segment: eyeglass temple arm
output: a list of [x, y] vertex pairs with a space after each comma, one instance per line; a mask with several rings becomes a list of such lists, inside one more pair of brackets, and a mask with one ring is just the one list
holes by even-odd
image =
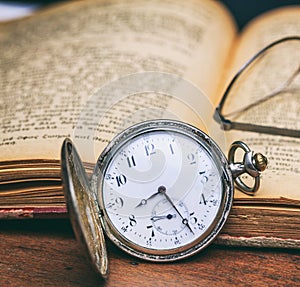
[[253, 124], [247, 123], [233, 122], [223, 117], [220, 112], [221, 108], [219, 105], [214, 112], [214, 120], [220, 124], [222, 129], [226, 131], [233, 130], [245, 131], [250, 132], [261, 133], [271, 135], [277, 135], [291, 137], [296, 138], [300, 138], [300, 130], [293, 130], [285, 128], [280, 128], [269, 126], [261, 126]]
[[[265, 51], [273, 46], [285, 41], [290, 40], [300, 40], [300, 36], [289, 36], [280, 39], [270, 44], [253, 56], [249, 61], [245, 63], [233, 78], [229, 84], [219, 104], [216, 108], [213, 117], [216, 122], [220, 124], [222, 129], [226, 131], [233, 129], [243, 131], [249, 131], [274, 135], [279, 135], [300, 138], [300, 130], [292, 130], [284, 128], [279, 128], [267, 126], [261, 126], [245, 123], [233, 122], [223, 116], [222, 113], [223, 106], [231, 89], [232, 86], [243, 71], [245, 69], [257, 58]], [[299, 74], [300, 64], [299, 67], [288, 81], [293, 80], [293, 79], [298, 72]]]
[[216, 108], [213, 117], [216, 122], [220, 124], [222, 129], [226, 131], [229, 130], [231, 130], [233, 128], [232, 125], [233, 123], [229, 120], [224, 117], [221, 112], [222, 108], [222, 106], [220, 105], [217, 107]]

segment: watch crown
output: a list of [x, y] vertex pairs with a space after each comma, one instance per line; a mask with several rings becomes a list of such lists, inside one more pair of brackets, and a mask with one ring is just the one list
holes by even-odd
[[267, 167], [268, 163], [268, 161], [266, 157], [260, 153], [256, 153], [253, 157], [253, 163], [256, 168], [260, 171], [264, 171]]

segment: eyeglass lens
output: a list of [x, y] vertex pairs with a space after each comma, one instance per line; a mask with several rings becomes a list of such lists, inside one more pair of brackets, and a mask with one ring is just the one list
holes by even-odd
[[277, 44], [267, 49], [243, 70], [229, 90], [222, 112], [223, 116], [233, 122], [237, 122], [253, 124], [263, 126], [269, 126], [296, 130], [300, 130], [300, 38], [298, 39], [291, 39]]

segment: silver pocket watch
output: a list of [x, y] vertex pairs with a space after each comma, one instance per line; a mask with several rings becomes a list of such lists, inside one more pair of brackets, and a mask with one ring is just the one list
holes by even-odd
[[[208, 246], [216, 237], [224, 225], [231, 209], [234, 190], [234, 181], [239, 189], [251, 195], [259, 188], [260, 172], [266, 168], [267, 160], [262, 154], [255, 154], [242, 142], [234, 142], [230, 148], [228, 160], [214, 141], [201, 130], [182, 122], [171, 120], [151, 120], [133, 126], [123, 131], [113, 139], [99, 157], [90, 181], [88, 178], [80, 158], [71, 140], [65, 139], [62, 148], [62, 170], [64, 190], [75, 235], [84, 245], [95, 268], [105, 278], [108, 274], [108, 261], [105, 241], [106, 237], [124, 251], [141, 259], [159, 262], [171, 262], [191, 256]], [[240, 176], [245, 173], [254, 178], [254, 186], [248, 186]], [[241, 149], [244, 153], [243, 162], [235, 162], [236, 149]]]

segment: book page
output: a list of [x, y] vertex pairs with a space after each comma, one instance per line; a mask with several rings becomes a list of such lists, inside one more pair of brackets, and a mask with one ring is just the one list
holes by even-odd
[[[1, 94], [0, 149], [1, 161], [28, 159], [59, 159], [61, 143], [65, 137], [72, 137], [72, 132], [78, 122], [82, 109], [89, 98], [97, 93], [101, 87], [123, 76], [145, 71], [163, 72], [177, 76], [193, 83], [212, 99], [215, 95], [223, 67], [235, 34], [235, 27], [228, 12], [216, 1], [176, 1], [91, 1], [75, 2], [43, 12], [24, 20], [2, 25], [0, 32], [1, 73], [0, 78]], [[168, 95], [147, 94], [132, 95], [122, 102], [115, 104], [116, 112], [108, 112], [106, 121], [100, 124], [93, 121], [93, 115], [86, 112], [82, 123], [96, 134], [93, 138], [98, 145], [97, 151], [102, 149], [122, 125], [124, 118], [128, 118], [137, 109], [145, 110], [149, 107], [156, 107], [159, 111], [170, 106], [176, 107], [176, 112], [184, 111], [183, 120], [191, 122], [189, 109], [183, 108], [178, 101], [174, 104]], [[98, 98], [93, 107], [99, 107], [98, 113], [105, 113], [101, 107], [111, 107], [106, 103], [114, 94], [106, 97]], [[98, 151], [93, 158], [83, 158], [88, 161], [95, 161]], [[161, 113], [156, 113], [153, 117], [159, 117]], [[182, 93], [183, 103], [186, 96]], [[97, 136], [97, 132], [101, 132], [101, 136]]]
[[[261, 190], [252, 198], [239, 192], [236, 193], [236, 197], [245, 200], [260, 200], [266, 197], [271, 203], [273, 199], [279, 199], [284, 203], [300, 204], [292, 200], [300, 200], [299, 186], [300, 182], [300, 139], [280, 136], [269, 136], [264, 134], [233, 131], [229, 133], [229, 140], [243, 140], [253, 149], [266, 155], [269, 160], [269, 166], [262, 176]], [[242, 104], [254, 102], [263, 96], [270, 94], [283, 85], [291, 75], [299, 68], [300, 62], [299, 41], [291, 43], [283, 49], [278, 50], [276, 57], [271, 58], [266, 56], [260, 62], [259, 68], [254, 69], [237, 89], [238, 99], [234, 95], [228, 105], [234, 108], [240, 108]], [[235, 60], [232, 67], [233, 74], [248, 60], [257, 52], [272, 42], [287, 36], [300, 36], [300, 7], [291, 7], [272, 11], [258, 18], [246, 28], [241, 37]], [[259, 105], [259, 108], [254, 108], [235, 118], [236, 121], [258, 123], [263, 122], [267, 125], [299, 130], [299, 98], [300, 78], [299, 73], [293, 79], [288, 89], [284, 90], [276, 98]]]

